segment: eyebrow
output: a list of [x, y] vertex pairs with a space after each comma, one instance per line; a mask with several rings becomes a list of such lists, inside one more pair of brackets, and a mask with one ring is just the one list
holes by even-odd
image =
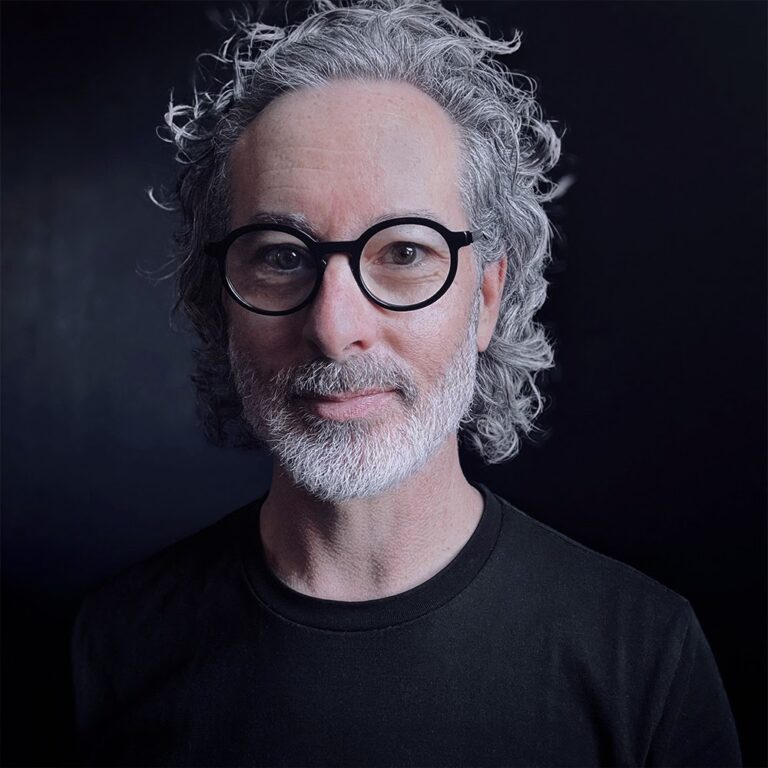
[[[274, 224], [291, 227], [300, 230], [315, 240], [319, 242], [322, 238], [319, 233], [319, 229], [302, 213], [287, 213], [267, 211], [254, 213], [248, 220], [246, 224]], [[387, 212], [375, 218], [369, 226], [394, 218], [415, 217], [427, 218], [448, 227], [440, 216], [430, 209], [418, 209], [402, 212]]]
[[259, 212], [249, 218], [246, 224], [274, 224], [291, 227], [299, 230], [316, 240], [320, 240], [317, 230], [304, 214], [296, 213]]

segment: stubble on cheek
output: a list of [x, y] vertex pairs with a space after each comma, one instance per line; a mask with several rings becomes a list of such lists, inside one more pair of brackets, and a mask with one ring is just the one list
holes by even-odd
[[228, 349], [231, 370], [234, 384], [241, 401], [242, 415], [258, 439], [264, 440], [266, 436], [266, 426], [259, 403], [268, 397], [269, 391], [268, 381], [270, 376], [268, 372], [261, 370], [253, 355], [245, 347], [238, 344], [236, 334], [230, 334]]

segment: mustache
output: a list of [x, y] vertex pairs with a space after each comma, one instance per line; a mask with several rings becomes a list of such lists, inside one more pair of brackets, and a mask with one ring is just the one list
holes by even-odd
[[379, 389], [394, 390], [400, 394], [408, 405], [413, 404], [417, 400], [418, 389], [411, 373], [403, 366], [390, 359], [383, 359], [365, 355], [356, 355], [344, 361], [320, 359], [307, 363], [283, 369], [271, 378], [270, 383], [273, 389], [292, 397], [311, 397], [337, 395], [352, 391], [368, 389]]

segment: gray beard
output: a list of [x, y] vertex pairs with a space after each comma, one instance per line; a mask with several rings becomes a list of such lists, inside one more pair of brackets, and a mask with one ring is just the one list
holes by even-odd
[[[402, 363], [360, 354], [341, 362], [325, 359], [283, 370], [266, 380], [258, 371], [256, 364], [230, 342], [229, 353], [236, 386], [242, 400], [244, 419], [268, 448], [293, 482], [317, 499], [328, 502], [377, 496], [399, 485], [423, 467], [438, 451], [450, 435], [455, 434], [470, 410], [474, 392], [477, 360], [476, 338], [479, 303], [479, 296], [473, 308], [468, 331], [439, 378], [429, 391], [419, 392], [412, 375]], [[295, 398], [300, 395], [322, 396], [363, 389], [395, 389], [399, 397], [399, 415], [386, 421], [359, 419], [336, 421], [316, 416], [300, 406]]]

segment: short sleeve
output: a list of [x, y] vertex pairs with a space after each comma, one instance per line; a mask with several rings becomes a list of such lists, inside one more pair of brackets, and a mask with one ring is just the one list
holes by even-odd
[[715, 659], [694, 611], [686, 600], [683, 617], [687, 624], [677, 664], [661, 715], [653, 736], [646, 765], [652, 766], [741, 767], [742, 763], [740, 747], [734, 719]]

